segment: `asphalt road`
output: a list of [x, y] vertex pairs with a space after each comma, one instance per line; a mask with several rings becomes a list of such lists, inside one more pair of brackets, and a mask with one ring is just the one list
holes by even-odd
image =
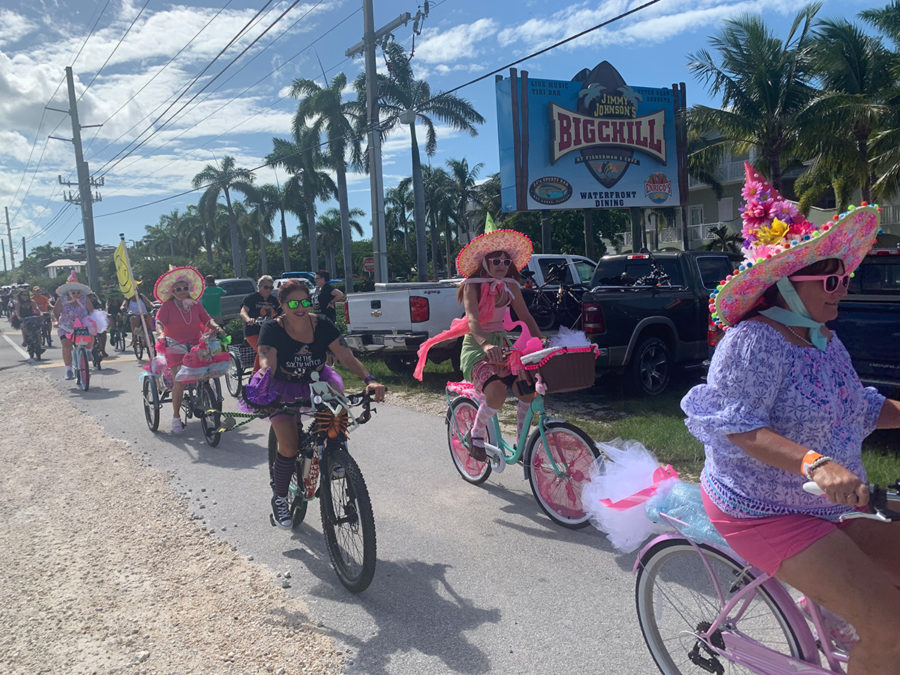
[[[307, 601], [310, 620], [346, 650], [349, 673], [656, 673], [635, 618], [632, 569], [634, 555], [619, 555], [593, 527], [573, 532], [553, 524], [538, 507], [519, 467], [510, 467], [481, 486], [470, 486], [459, 477], [449, 457], [443, 418], [382, 404], [371, 421], [351, 434], [350, 447], [366, 478], [375, 512], [378, 560], [374, 581], [364, 593], [354, 596], [340, 585], [329, 563], [316, 504], [311, 504], [305, 523], [293, 533], [272, 527], [268, 520], [270, 494], [266, 466], [266, 424], [257, 421], [224, 435], [218, 449], [206, 446], [198, 423], [192, 420], [180, 437], [168, 433], [170, 411], [163, 411], [159, 432], [153, 435], [145, 425], [138, 385], [138, 365], [130, 353], [104, 362], [103, 371], [92, 374], [90, 391], [82, 392], [65, 380], [58, 345], [46, 352], [44, 363], [31, 364], [16, 346], [18, 333], [6, 329], [0, 337], [0, 383], [4, 369], [39, 368], [80, 410], [96, 419], [112, 437], [127, 440], [149, 465], [170, 473], [174, 488], [189, 500], [190, 511], [243, 554], [271, 568], [273, 576], [290, 574], [288, 591]], [[234, 409], [234, 401], [226, 393], [225, 409]]]

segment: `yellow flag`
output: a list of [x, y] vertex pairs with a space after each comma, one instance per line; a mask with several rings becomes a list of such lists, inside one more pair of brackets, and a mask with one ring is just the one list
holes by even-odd
[[125, 242], [120, 242], [113, 255], [120, 290], [126, 297], [130, 297], [135, 294], [134, 281], [130, 273], [125, 246]]
[[490, 212], [486, 211], [485, 225], [484, 232], [486, 233], [494, 231], [498, 229], [494, 221]]

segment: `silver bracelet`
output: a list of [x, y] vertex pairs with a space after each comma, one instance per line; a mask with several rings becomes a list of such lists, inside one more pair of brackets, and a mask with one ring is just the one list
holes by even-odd
[[807, 478], [811, 478], [813, 471], [825, 464], [829, 462], [834, 462], [833, 458], [826, 456], [822, 456], [817, 459], [808, 467], [806, 475], [807, 475]]

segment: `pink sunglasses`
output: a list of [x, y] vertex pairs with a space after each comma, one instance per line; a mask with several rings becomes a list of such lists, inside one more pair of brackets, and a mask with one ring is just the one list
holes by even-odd
[[837, 291], [839, 287], [848, 288], [851, 275], [847, 274], [840, 275], [836, 274], [830, 274], [826, 275], [799, 275], [788, 277], [794, 281], [811, 281], [822, 280], [824, 290], [829, 293], [833, 293]]

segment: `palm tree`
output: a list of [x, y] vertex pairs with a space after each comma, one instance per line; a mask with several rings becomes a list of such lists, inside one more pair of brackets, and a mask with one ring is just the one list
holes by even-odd
[[325, 165], [318, 134], [314, 129], [303, 126], [302, 121], [295, 116], [292, 126], [292, 141], [273, 137], [273, 152], [266, 157], [266, 161], [271, 165], [283, 167], [291, 176], [285, 185], [285, 192], [289, 204], [297, 204], [299, 218], [306, 223], [310, 255], [310, 267], [314, 270], [318, 268], [318, 253], [316, 231], [316, 200], [334, 197], [337, 189], [330, 177], [320, 169]]
[[721, 251], [729, 253], [739, 253], [742, 240], [742, 236], [734, 232], [730, 232], [726, 224], [710, 227], [709, 232], [713, 236], [713, 240], [705, 246], [705, 250], [714, 251]]
[[296, 205], [290, 203], [289, 196], [284, 186], [265, 184], [255, 188], [253, 202], [263, 219], [267, 221], [270, 233], [268, 236], [273, 236], [271, 229], [271, 224], [276, 214], [280, 214], [281, 238], [281, 243], [284, 271], [289, 271], [291, 267], [289, 252], [289, 239], [287, 233], [285, 212], [295, 212], [299, 210]]
[[[477, 135], [475, 124], [482, 124], [484, 119], [467, 100], [451, 94], [432, 96], [429, 83], [414, 78], [409, 58], [401, 45], [391, 41], [384, 50], [391, 77], [378, 76], [378, 88], [381, 107], [388, 116], [381, 124], [386, 133], [402, 124], [408, 126], [411, 140], [413, 193], [415, 201], [414, 216], [416, 231], [417, 270], [420, 281], [425, 281], [427, 272], [427, 261], [425, 231], [425, 197], [422, 181], [422, 172], [416, 130], [416, 120], [421, 121], [426, 128], [426, 155], [433, 156], [436, 150], [436, 134], [432, 119], [436, 119], [455, 129]], [[360, 75], [355, 84], [360, 101], [365, 100], [365, 75]]]
[[278, 209], [278, 203], [267, 198], [269, 190], [264, 191], [263, 187], [273, 189], [277, 192], [277, 187], [270, 185], [265, 185], [255, 189], [246, 199], [247, 206], [252, 208], [249, 214], [249, 219], [251, 223], [255, 224], [259, 240], [260, 262], [260, 270], [263, 275], [268, 274], [267, 245], [268, 241], [274, 234], [272, 222]]
[[[409, 225], [408, 215], [412, 212], [414, 206], [410, 178], [405, 178], [397, 186], [387, 189], [385, 199], [385, 213], [386, 237], [390, 241], [392, 237], [402, 239], [405, 253], [410, 256]], [[394, 234], [399, 232], [399, 238]]]
[[[337, 276], [336, 267], [336, 252], [340, 247], [343, 240], [343, 225], [340, 210], [331, 208], [321, 215], [317, 223], [317, 231], [326, 259], [326, 267], [332, 277]], [[361, 225], [355, 218], [364, 216], [365, 212], [357, 208], [349, 209], [348, 227], [361, 236], [363, 232]], [[353, 268], [345, 262], [344, 266], [345, 270]], [[346, 288], [352, 288], [348, 284]]]
[[351, 217], [348, 201], [346, 174], [348, 148], [353, 166], [362, 167], [361, 144], [355, 130], [366, 116], [366, 108], [358, 101], [342, 102], [342, 92], [346, 85], [346, 76], [340, 72], [324, 90], [314, 80], [302, 79], [295, 80], [290, 91], [291, 97], [301, 98], [294, 121], [294, 126], [301, 126], [308, 121], [312, 122], [311, 127], [318, 136], [325, 132], [328, 147], [327, 162], [335, 171], [337, 178], [337, 192], [340, 210], [341, 236], [345, 279], [352, 280]]
[[[801, 202], [812, 202], [838, 180], [860, 187], [862, 200], [873, 201], [873, 188], [876, 178], [876, 168], [870, 157], [870, 146], [873, 136], [881, 129], [890, 110], [887, 101], [897, 93], [890, 74], [892, 57], [878, 38], [866, 34], [856, 26], [842, 19], [821, 21], [813, 50], [817, 74], [825, 89], [809, 106], [809, 115], [814, 131], [807, 136], [804, 156], [814, 157], [812, 168], [799, 179], [797, 188], [807, 190]], [[886, 148], [890, 155], [893, 148]], [[880, 196], [891, 196], [882, 192]]]
[[499, 172], [491, 175], [484, 181], [477, 185], [473, 201], [475, 208], [468, 223], [475, 224], [469, 234], [472, 238], [481, 232], [486, 219], [486, 214], [490, 213], [495, 222], [499, 223], [502, 215], [502, 209], [500, 176]]
[[464, 232], [466, 239], [471, 238], [468, 215], [468, 204], [477, 200], [479, 195], [478, 187], [476, 181], [484, 164], [479, 163], [470, 168], [467, 160], [464, 158], [459, 160], [451, 159], [446, 162], [450, 170], [453, 191], [456, 202], [456, 211], [455, 220], [457, 224], [458, 235], [462, 236]]
[[426, 219], [430, 225], [431, 241], [431, 255], [434, 274], [436, 279], [440, 262], [438, 253], [441, 229], [445, 230], [446, 246], [445, 274], [450, 277], [449, 270], [452, 252], [452, 238], [450, 230], [450, 220], [456, 216], [456, 209], [457, 205], [453, 191], [453, 182], [449, 174], [441, 168], [434, 168], [430, 166], [424, 166], [423, 172], [426, 212]]
[[251, 171], [235, 166], [234, 158], [226, 155], [218, 166], [209, 164], [193, 178], [192, 183], [195, 189], [206, 186], [206, 190], [200, 198], [199, 208], [201, 213], [206, 214], [208, 222], [213, 220], [220, 192], [224, 193], [229, 220], [230, 246], [235, 277], [245, 276], [244, 260], [238, 234], [238, 230], [230, 193], [234, 190], [246, 195], [252, 188], [254, 176]]
[[814, 4], [806, 7], [797, 14], [785, 41], [776, 38], [759, 17], [746, 16], [726, 21], [724, 29], [710, 40], [717, 53], [716, 58], [704, 49], [688, 56], [690, 70], [706, 83], [709, 93], [722, 96], [722, 109], [698, 105], [690, 109], [688, 122], [692, 128], [702, 135], [720, 134], [719, 142], [738, 155], [748, 146], [756, 148], [774, 187], [781, 191], [785, 160], [791, 156], [797, 141], [804, 133], [805, 112], [816, 91], [810, 84], [813, 72], [812, 49], [814, 17], [820, 6]]

